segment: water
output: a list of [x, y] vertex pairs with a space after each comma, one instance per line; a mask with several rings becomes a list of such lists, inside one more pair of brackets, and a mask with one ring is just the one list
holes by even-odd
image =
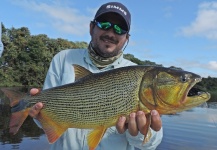
[[[217, 150], [217, 103], [212, 103], [207, 106], [199, 107], [174, 115], [163, 115], [162, 118], [163, 125], [164, 135], [162, 142], [156, 150]], [[9, 100], [0, 91], [0, 150], [30, 150], [45, 150], [49, 149], [49, 145], [47, 141], [46, 137], [43, 131], [36, 126], [32, 119], [33, 118], [28, 117], [16, 135], [9, 135], [8, 125], [10, 117], [10, 113]]]
[[180, 113], [176, 115], [166, 115], [162, 116], [164, 135], [162, 142], [157, 149], [158, 150], [217, 150], [217, 107], [213, 108], [215, 107], [217, 103], [213, 103], [213, 106], [211, 103], [212, 108], [198, 108], [198, 107], [191, 110]]

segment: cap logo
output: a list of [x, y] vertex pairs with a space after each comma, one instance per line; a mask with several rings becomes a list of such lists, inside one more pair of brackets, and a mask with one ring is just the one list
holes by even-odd
[[127, 15], [127, 12], [125, 10], [118, 6], [114, 5], [107, 5], [106, 8], [109, 9], [111, 8], [119, 10], [125, 15]]

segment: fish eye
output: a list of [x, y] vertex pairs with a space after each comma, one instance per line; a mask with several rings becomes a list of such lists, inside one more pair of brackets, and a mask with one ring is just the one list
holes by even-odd
[[189, 78], [190, 80], [189, 75], [186, 74], [180, 77], [181, 82], [186, 83], [184, 82], [188, 82]]

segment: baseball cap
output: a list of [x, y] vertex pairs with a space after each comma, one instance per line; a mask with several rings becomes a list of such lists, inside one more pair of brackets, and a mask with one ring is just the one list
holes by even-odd
[[95, 20], [102, 15], [106, 13], [113, 12], [119, 14], [121, 16], [122, 16], [126, 23], [128, 30], [129, 32], [130, 28], [131, 20], [131, 15], [128, 9], [122, 4], [118, 2], [110, 2], [105, 4], [104, 4], [100, 7], [96, 13], [95, 18], [94, 16], [94, 20]]

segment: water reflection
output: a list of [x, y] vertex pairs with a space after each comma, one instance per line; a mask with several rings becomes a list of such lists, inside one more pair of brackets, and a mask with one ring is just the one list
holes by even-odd
[[[0, 149], [6, 149], [4, 150], [14, 149], [19, 150], [17, 149], [23, 150], [27, 150], [31, 149], [32, 150], [36, 149], [45, 150], [49, 148], [49, 145], [42, 129], [38, 128], [37, 126], [32, 119], [33, 118], [27, 117], [27, 118], [21, 127], [16, 135], [11, 135], [9, 132], [9, 127], [8, 129], [11, 114], [10, 112], [9, 99], [5, 97], [1, 91], [0, 92]], [[30, 89], [26, 88], [16, 88], [16, 90], [19, 90], [25, 92]]]
[[[163, 115], [162, 117], [164, 133], [164, 137], [162, 142], [156, 150], [216, 150], [217, 148], [217, 103], [207, 104], [209, 105], [204, 105], [199, 108], [195, 108], [184, 112], [173, 115]], [[10, 116], [10, 110], [9, 101], [0, 90], [0, 149], [9, 150], [11, 149], [16, 150], [45, 150], [49, 149], [49, 145], [46, 137], [43, 131], [39, 128], [38, 128], [30, 117], [27, 118], [16, 135], [10, 135], [8, 127]], [[16, 88], [19, 90], [24, 91], [28, 91], [30, 88]]]

